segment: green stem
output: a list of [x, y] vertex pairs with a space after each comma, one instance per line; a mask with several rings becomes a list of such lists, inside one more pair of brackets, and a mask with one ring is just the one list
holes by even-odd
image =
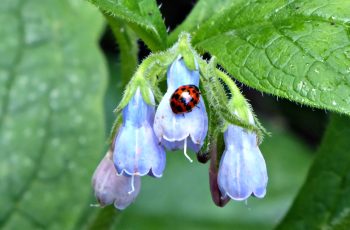
[[250, 107], [248, 103], [242, 94], [237, 86], [230, 77], [221, 71], [217, 69], [216, 68], [216, 73], [220, 79], [222, 79], [225, 84], [227, 85], [230, 90], [232, 94], [232, 100], [231, 98], [234, 107], [237, 108], [237, 115], [246, 121], [249, 122], [249, 116], [248, 111], [251, 111]]
[[137, 38], [133, 31], [124, 23], [120, 20], [105, 14], [105, 18], [106, 17], [114, 35], [119, 46], [120, 51], [121, 65], [121, 72], [122, 86], [124, 87], [129, 81], [138, 65], [138, 51]]
[[165, 68], [170, 65], [172, 61], [176, 58], [176, 52], [161, 52], [163, 53], [152, 54], [145, 59], [139, 66], [134, 76], [135, 78], [136, 79], [141, 80], [145, 77], [154, 85], [157, 81], [157, 74], [161, 72]]
[[120, 219], [121, 212], [117, 211], [112, 204], [111, 206], [103, 207], [105, 208], [99, 210], [93, 221], [92, 220], [86, 228], [87, 230], [104, 229], [112, 229], [112, 228], [119, 216]]

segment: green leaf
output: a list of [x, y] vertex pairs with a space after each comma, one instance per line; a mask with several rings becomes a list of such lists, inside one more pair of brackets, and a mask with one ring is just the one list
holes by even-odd
[[200, 27], [193, 40], [197, 48], [217, 57], [219, 63], [231, 74], [240, 81], [249, 86], [268, 93], [307, 105], [339, 112], [350, 115], [350, 1], [337, 0], [333, 1], [323, 0], [303, 1], [299, 0], [291, 1], [277, 0], [279, 1], [250, 1], [234, 5], [223, 13], [212, 18]]
[[88, 0], [92, 3], [98, 7], [104, 14], [109, 15], [113, 18], [119, 19], [128, 24], [153, 52], [156, 51], [165, 49], [167, 44], [167, 34], [166, 29], [156, 2], [157, 1], [151, 0]]
[[349, 140], [350, 132], [350, 121], [347, 117], [333, 116], [330, 123], [314, 162], [310, 170], [306, 181], [288, 214], [277, 229], [291, 229], [295, 230], [302, 229], [350, 229], [349, 217], [350, 205], [349, 193], [350, 191], [350, 176], [349, 172], [350, 166], [350, 158], [349, 154], [350, 144]]
[[190, 32], [194, 35], [202, 23], [210, 18], [215, 13], [219, 14], [221, 12], [227, 7], [234, 2], [237, 2], [238, 0], [233, 1], [231, 0], [201, 0], [197, 2], [195, 6], [182, 24], [179, 25], [175, 30], [170, 33], [168, 40], [168, 45], [170, 46], [177, 41], [178, 37], [181, 32]]
[[84, 1], [58, 0], [47, 1], [37, 0], [24, 1], [12, 0], [3, 0], [0, 6], [0, 34], [1, 38], [0, 49], [0, 118], [0, 192], [1, 196], [0, 209], [0, 229], [77, 229], [81, 220], [90, 209], [89, 205], [92, 192], [90, 186], [92, 173], [101, 157], [105, 137], [102, 101], [106, 82], [106, 67], [97, 44], [103, 25], [103, 19], [94, 8]]

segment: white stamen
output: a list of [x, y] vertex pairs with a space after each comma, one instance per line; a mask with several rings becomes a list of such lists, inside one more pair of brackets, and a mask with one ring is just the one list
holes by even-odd
[[131, 178], [131, 191], [128, 192], [129, 195], [133, 193], [135, 191], [134, 184], [134, 175], [132, 175]]
[[187, 138], [185, 138], [184, 143], [184, 154], [186, 158], [190, 161], [191, 164], [193, 161], [187, 154]]

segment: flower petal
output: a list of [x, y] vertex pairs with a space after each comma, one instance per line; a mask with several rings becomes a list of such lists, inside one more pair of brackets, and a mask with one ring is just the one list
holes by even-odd
[[[114, 202], [115, 209], [116, 208], [120, 210], [123, 210], [131, 204], [135, 199], [139, 193], [141, 185], [141, 177], [137, 176], [130, 177], [126, 176], [117, 176], [120, 178], [119, 181], [119, 190], [122, 190], [116, 198]], [[134, 191], [130, 192], [130, 187], [133, 182]]]
[[[255, 172], [254, 173], [254, 178], [252, 178], [253, 188], [253, 194], [255, 197], [262, 198], [266, 195], [266, 188], [268, 179], [265, 161], [258, 147], [254, 149], [252, 149], [252, 153], [255, 157], [255, 163], [252, 163], [252, 168]], [[260, 163], [263, 162], [265, 163]]]
[[[185, 138], [190, 137], [194, 145], [202, 146], [208, 129], [208, 120], [206, 111], [204, 103], [202, 97], [201, 98], [197, 108], [196, 106], [191, 112], [180, 114], [176, 114], [172, 112], [170, 105], [170, 98], [172, 93], [168, 91], [164, 96], [160, 103], [156, 112], [153, 129], [160, 142], [164, 139], [169, 142], [184, 141]], [[183, 148], [183, 144], [178, 145], [173, 145], [178, 149]]]
[[[167, 72], [167, 83], [168, 91], [174, 92], [177, 88], [183, 85], [188, 85], [190, 84], [198, 86], [199, 84], [199, 73], [198, 69], [193, 71], [187, 68], [183, 59], [180, 55], [172, 64], [169, 68]], [[197, 62], [195, 66], [198, 66]]]
[[[153, 123], [154, 115], [155, 111], [154, 106], [149, 105], [143, 100], [142, 95], [139, 88], [138, 87], [134, 95], [127, 105], [123, 110], [123, 123], [124, 125], [129, 124], [136, 126], [141, 126], [145, 122], [147, 122], [151, 124]], [[151, 98], [150, 98], [152, 103], [154, 104], [154, 98], [152, 93], [150, 93]]]
[[114, 158], [114, 163], [119, 175], [134, 175], [143, 176], [148, 174], [160, 178], [165, 167], [166, 156], [165, 158], [165, 152], [162, 146], [160, 146], [154, 133], [150, 125], [146, 123], [142, 127], [137, 127], [130, 125], [121, 127], [115, 142], [113, 160]]
[[[172, 151], [184, 148], [185, 140], [179, 141], [167, 141], [166, 139], [162, 139], [161, 144], [167, 149]], [[191, 138], [189, 137], [187, 137], [187, 147], [195, 152], [197, 152], [200, 150], [201, 146], [201, 144], [195, 144], [193, 143]]]

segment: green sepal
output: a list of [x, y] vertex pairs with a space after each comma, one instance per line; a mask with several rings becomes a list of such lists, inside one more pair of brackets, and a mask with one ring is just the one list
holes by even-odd
[[221, 158], [224, 152], [225, 148], [224, 138], [224, 134], [222, 133], [218, 133], [215, 138], [216, 138], [216, 149], [217, 153], [216, 155], [217, 159], [217, 163], [216, 165], [217, 169], [219, 168], [219, 164], [221, 160]]
[[109, 136], [108, 140], [108, 144], [111, 146], [113, 144], [114, 140], [119, 128], [122, 123], [122, 116], [120, 113], [116, 118], [112, 126]]
[[[208, 120], [208, 128], [207, 135], [202, 146], [200, 150], [197, 154], [197, 160], [201, 163], [206, 163], [210, 158], [210, 152], [209, 154], [213, 134], [215, 131], [217, 120], [212, 109], [208, 109], [210, 110], [207, 110]], [[206, 92], [208, 91], [204, 90], [201, 90], [201, 94], [204, 100], [206, 108], [210, 107], [210, 105], [208, 104], [208, 100], [209, 102]]]
[[155, 106], [154, 101], [151, 100], [151, 94], [152, 92], [150, 87], [146, 79], [141, 79], [143, 80], [139, 80], [141, 94], [143, 98], [144, 101], [149, 105]]
[[[216, 113], [218, 117], [227, 123], [236, 125], [252, 131], [256, 133], [259, 140], [263, 140], [263, 133], [266, 132], [262, 127], [260, 123], [257, 125], [252, 124], [249, 120], [249, 113], [254, 117], [252, 110], [249, 104], [241, 93], [239, 89], [231, 78], [223, 72], [216, 68], [216, 60], [213, 56], [209, 63], [202, 60], [199, 63], [201, 71], [204, 77], [203, 82], [206, 87], [206, 90], [210, 96], [208, 96], [209, 102], [212, 108]], [[227, 98], [223, 84], [218, 80], [220, 79], [227, 86], [232, 96], [230, 100]], [[221, 131], [224, 132], [226, 129], [226, 125], [220, 127], [223, 127]]]
[[152, 91], [154, 94], [155, 100], [158, 102], [160, 102], [163, 96], [163, 94], [159, 88], [159, 87], [155, 85], [156, 86], [151, 86]]
[[265, 135], [269, 137], [272, 135], [271, 132], [267, 131], [265, 128], [258, 119], [255, 115], [254, 113], [253, 115], [256, 127], [258, 127], [259, 131], [258, 136], [258, 143], [261, 144], [264, 138], [264, 134]]
[[184, 60], [186, 66], [191, 70], [198, 70], [198, 67], [195, 60], [195, 56], [194, 54], [195, 52], [191, 46], [190, 41], [191, 41], [190, 36], [188, 33], [181, 33], [179, 37], [178, 46], [179, 53], [180, 53]]
[[209, 77], [210, 83], [212, 87], [212, 89], [216, 97], [220, 104], [221, 105], [227, 105], [228, 103], [228, 98], [225, 92], [225, 90], [223, 86], [219, 80], [216, 73], [217, 67], [216, 69], [217, 64], [215, 56], [214, 58], [213, 56], [207, 66], [207, 73]]
[[118, 114], [128, 103], [135, 93], [136, 90], [138, 85], [137, 84], [133, 84], [134, 80], [135, 79], [132, 79], [127, 86], [123, 94], [123, 96], [119, 104], [115, 110], [114, 111], [115, 114]]
[[136, 71], [134, 75], [128, 84], [125, 90], [121, 101], [117, 107], [114, 112], [117, 114], [126, 106], [134, 94], [137, 88], [140, 87], [141, 93], [143, 98], [147, 104], [154, 105], [151, 101], [149, 93], [149, 89], [153, 88], [158, 82], [157, 77], [165, 72], [168, 65], [170, 65], [176, 57], [176, 53], [170, 51], [162, 52], [158, 53], [149, 55], [139, 66]]

